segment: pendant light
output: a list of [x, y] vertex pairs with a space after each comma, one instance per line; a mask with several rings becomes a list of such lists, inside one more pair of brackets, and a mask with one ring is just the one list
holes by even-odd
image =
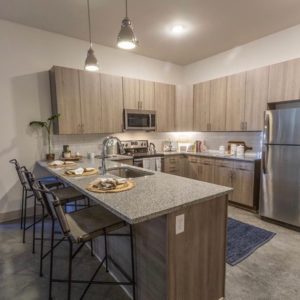
[[87, 53], [87, 57], [85, 61], [85, 70], [94, 72], [99, 70], [99, 67], [97, 59], [95, 56], [94, 51], [92, 47], [91, 27], [90, 10], [89, 0], [87, 0], [88, 16], [89, 34], [89, 38], [90, 46]]
[[125, 9], [126, 15], [124, 19], [122, 20], [121, 29], [118, 36], [117, 41], [117, 46], [120, 48], [128, 50], [133, 49], [137, 46], [138, 42], [138, 41], [133, 31], [133, 28], [131, 20], [128, 17], [127, 4], [127, 0], [125, 0]]

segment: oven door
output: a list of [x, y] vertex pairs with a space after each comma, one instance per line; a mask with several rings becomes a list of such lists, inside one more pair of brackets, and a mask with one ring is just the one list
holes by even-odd
[[[155, 112], [151, 111], [147, 111], [131, 110], [127, 109], [125, 110], [124, 111], [124, 120], [125, 130], [155, 130]], [[153, 121], [154, 118], [154, 126], [152, 125]]]

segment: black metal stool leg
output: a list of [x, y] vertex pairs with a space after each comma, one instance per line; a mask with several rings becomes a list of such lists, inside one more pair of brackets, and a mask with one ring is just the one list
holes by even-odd
[[91, 251], [91, 256], [94, 256], [93, 245], [93, 240], [90, 241]]
[[132, 225], [130, 225], [130, 236], [131, 252], [131, 256], [132, 272], [132, 284], [133, 282], [132, 286], [133, 300], [137, 299], [136, 298], [135, 283], [135, 272], [134, 255], [133, 238], [133, 234]]
[[45, 210], [43, 205], [42, 208], [42, 219], [41, 223], [42, 221], [41, 228], [41, 236], [40, 253], [40, 275], [42, 278], [43, 274], [43, 256], [44, 252], [43, 254], [44, 238], [44, 226]]
[[105, 258], [106, 272], [109, 272], [108, 263], [108, 257], [107, 242], [107, 236], [105, 228], [104, 229], [104, 234], [105, 250]]
[[27, 190], [25, 190], [24, 197], [24, 209], [23, 218], [24, 216], [23, 221], [23, 243], [25, 243], [25, 241], [26, 235], [25, 237], [26, 231], [26, 226], [27, 210]]
[[20, 226], [21, 230], [23, 227], [23, 222], [24, 206], [24, 197], [25, 195], [24, 186], [22, 186], [22, 192], [21, 207], [21, 213]]
[[34, 205], [33, 220], [33, 232], [32, 247], [32, 252], [34, 255], [35, 251], [35, 243], [36, 237], [35, 239], [36, 227], [36, 197], [34, 197]]
[[71, 300], [71, 292], [72, 276], [72, 261], [73, 251], [72, 247], [73, 249], [73, 244], [71, 240], [69, 238], [69, 263], [68, 284], [68, 300]]
[[50, 259], [50, 266], [49, 283], [49, 300], [52, 300], [52, 287], [53, 269], [53, 256], [54, 248], [53, 250], [54, 242], [54, 233], [55, 227], [54, 229], [55, 224], [54, 223], [54, 219], [52, 219], [51, 236], [51, 243], [50, 248], [51, 246]]

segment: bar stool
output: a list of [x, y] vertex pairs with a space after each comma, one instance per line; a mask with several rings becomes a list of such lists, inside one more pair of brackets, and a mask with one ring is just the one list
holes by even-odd
[[[33, 197], [34, 196], [32, 191], [22, 171], [23, 170], [27, 170], [25, 166], [21, 167], [19, 163], [16, 159], [11, 159], [9, 162], [14, 165], [19, 179], [22, 186], [21, 212], [20, 222], [20, 226], [23, 231], [23, 243], [25, 243], [26, 231], [32, 227], [35, 227], [35, 224], [39, 222], [40, 220], [36, 221], [36, 207], [34, 207], [34, 222], [28, 226], [26, 228], [27, 210], [27, 200]], [[43, 177], [39, 179], [44, 183], [47, 188], [56, 188], [63, 187], [64, 185], [57, 177], [51, 176], [46, 176], [48, 177]]]
[[[132, 286], [133, 292], [133, 299], [136, 300], [135, 291], [135, 273], [134, 266], [133, 243], [133, 233], [132, 226], [108, 211], [99, 205], [82, 209], [71, 213], [65, 213], [60, 200], [53, 192], [49, 190], [41, 183], [34, 182], [33, 187], [39, 198], [43, 203], [52, 219], [51, 238], [50, 270], [49, 283], [49, 299], [52, 299], [52, 286], [53, 282], [64, 282], [68, 283], [68, 292], [67, 299], [71, 300], [71, 291], [72, 283], [86, 283], [87, 285], [79, 299], [83, 299], [91, 284], [124, 285]], [[105, 262], [106, 266], [106, 270], [108, 273], [108, 263], [109, 259], [107, 241], [107, 236], [117, 236], [121, 238], [130, 237], [131, 259], [131, 277], [121, 269], [119, 269], [128, 281], [117, 282], [97, 281], [94, 280], [97, 274]], [[91, 280], [74, 280], [72, 277], [72, 261], [86, 243], [100, 236], [104, 236], [105, 255], [90, 279]], [[63, 279], [53, 278], [53, 273], [54, 235], [54, 227], [55, 217], [58, 220], [62, 234], [69, 243], [69, 256], [68, 279]], [[129, 225], [129, 234], [114, 234], [111, 232]], [[77, 250], [73, 251], [73, 244], [78, 244]]]
[[[38, 202], [42, 208], [42, 216], [40, 220], [41, 222], [41, 236], [40, 241], [41, 239], [40, 258], [40, 276], [43, 276], [43, 261], [49, 253], [44, 254], [44, 229], [45, 219], [49, 216], [45, 212], [45, 207], [43, 202], [39, 198], [33, 186], [33, 185], [36, 180], [33, 174], [25, 168], [22, 168], [22, 173], [24, 173], [26, 180], [30, 189], [33, 193], [35, 198], [35, 206]], [[56, 197], [60, 197], [62, 205], [65, 206], [71, 202], [75, 202], [81, 200], [86, 200], [86, 197], [75, 189], [71, 187], [66, 187], [55, 190], [52, 190], [52, 192]], [[35, 242], [38, 238], [35, 237], [35, 227], [34, 225], [33, 238], [33, 247], [35, 247]], [[90, 206], [89, 198], [87, 205], [77, 205], [80, 206]], [[36, 179], [44, 184], [44, 180]], [[47, 188], [49, 186], [43, 185]]]

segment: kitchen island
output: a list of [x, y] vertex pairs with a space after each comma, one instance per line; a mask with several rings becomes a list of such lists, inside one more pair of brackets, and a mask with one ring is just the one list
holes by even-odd
[[[134, 178], [136, 185], [134, 189], [124, 192], [112, 194], [101, 194], [91, 192], [85, 189], [89, 183], [100, 175], [85, 177], [67, 177], [63, 175], [63, 170], [49, 168], [46, 162], [39, 162], [38, 164], [52, 174], [58, 177], [133, 226], [135, 241], [136, 281], [137, 299], [148, 300], [178, 299], [197, 300], [216, 300], [225, 296], [225, 263], [226, 241], [227, 195], [232, 189], [226, 187], [154, 171], [152, 175]], [[128, 241], [109, 237], [109, 252], [115, 263], [121, 266], [126, 273], [130, 274], [130, 266], [129, 245]], [[88, 167], [99, 167], [99, 160], [89, 160], [85, 159], [77, 166]], [[98, 238], [94, 249], [97, 255], [101, 258], [103, 253], [102, 238]], [[109, 174], [109, 169], [128, 166], [115, 162], [107, 161], [108, 173], [105, 177], [114, 177]], [[122, 275], [111, 263], [110, 270], [114, 276], [123, 279]], [[130, 166], [130, 168], [140, 169], [135, 167]], [[131, 292], [128, 287], [127, 293]]]

